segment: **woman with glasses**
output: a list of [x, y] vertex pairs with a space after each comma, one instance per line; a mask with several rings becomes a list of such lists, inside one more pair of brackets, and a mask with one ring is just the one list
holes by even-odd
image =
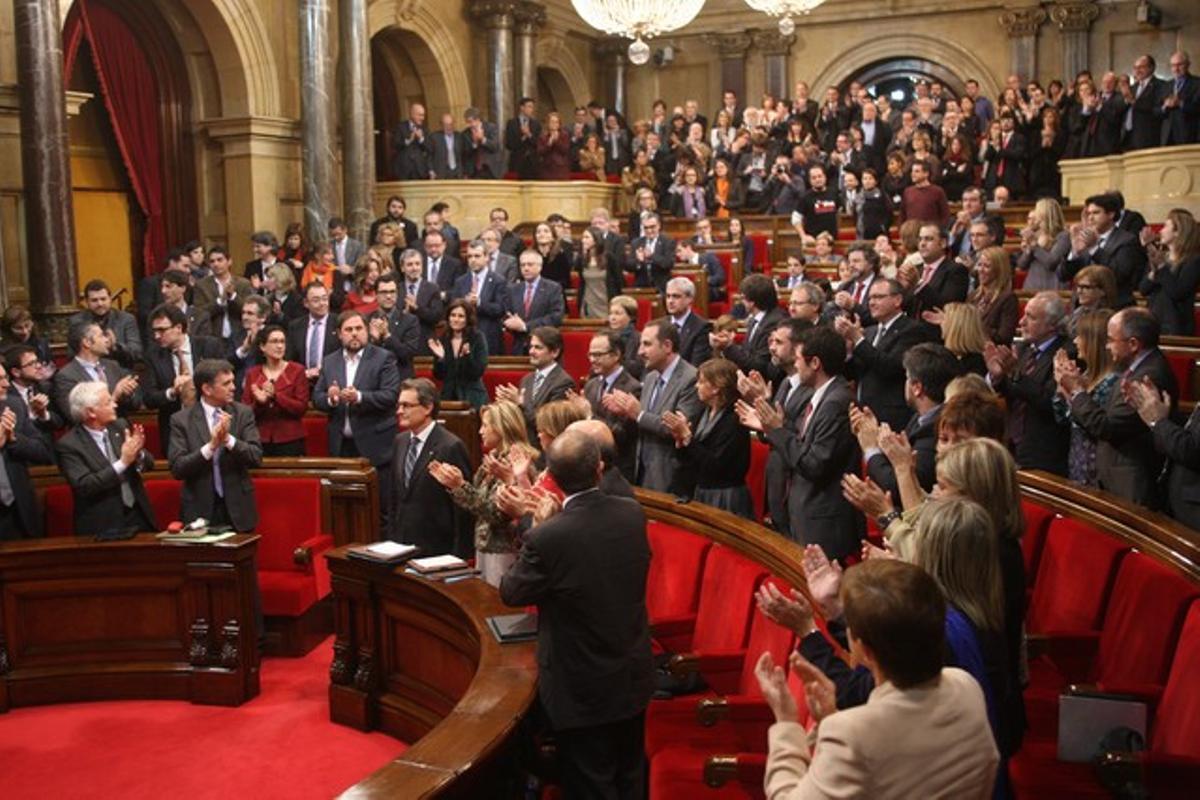
[[1114, 309], [1117, 301], [1117, 290], [1115, 276], [1110, 268], [1102, 265], [1091, 265], [1081, 270], [1074, 278], [1076, 306], [1068, 320], [1068, 333], [1075, 337], [1079, 318], [1087, 312], [1103, 309]]
[[242, 402], [253, 409], [262, 444], [264, 457], [297, 457], [307, 454], [303, 421], [309, 402], [309, 386], [303, 364], [285, 360], [287, 341], [285, 329], [277, 325], [267, 325], [259, 333], [256, 342], [262, 357], [262, 362], [249, 368], [244, 379]]

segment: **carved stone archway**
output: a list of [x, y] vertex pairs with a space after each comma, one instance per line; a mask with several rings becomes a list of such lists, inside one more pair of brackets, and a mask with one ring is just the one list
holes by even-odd
[[[539, 68], [547, 69], [557, 74], [568, 93], [572, 107], [584, 105], [594, 95], [585, 72], [569, 45], [566, 35], [546, 31], [539, 36], [535, 53], [535, 61]], [[571, 109], [558, 108], [560, 112], [569, 113]], [[560, 92], [556, 91], [556, 100], [562, 100], [557, 96]]]
[[409, 55], [421, 71], [422, 82], [436, 87], [440, 94], [437, 98], [426, 96], [426, 102], [430, 116], [447, 112], [460, 116], [472, 102], [468, 72], [453, 38], [435, 12], [417, 0], [376, 0], [368, 7], [368, 31], [372, 38], [388, 28], [396, 28], [415, 35], [409, 42], [419, 42], [421, 47]]

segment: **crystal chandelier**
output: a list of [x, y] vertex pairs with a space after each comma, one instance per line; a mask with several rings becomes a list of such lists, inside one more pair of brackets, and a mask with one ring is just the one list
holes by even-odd
[[780, 33], [786, 37], [795, 32], [795, 23], [791, 17], [806, 15], [814, 9], [824, 3], [826, 0], [744, 0], [751, 8], [765, 13], [770, 16], [781, 18], [778, 24]]
[[705, 0], [571, 0], [573, 6], [582, 19], [590, 25], [609, 34], [634, 39], [629, 47], [628, 54], [630, 61], [637, 65], [645, 64], [649, 60], [650, 50], [644, 39], [679, 29], [691, 22], [703, 7]]

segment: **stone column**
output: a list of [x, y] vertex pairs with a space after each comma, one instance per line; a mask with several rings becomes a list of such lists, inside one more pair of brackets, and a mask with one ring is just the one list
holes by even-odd
[[746, 105], [746, 54], [752, 42], [751, 34], [747, 32], [725, 34], [711, 34], [704, 36], [706, 43], [715, 48], [720, 59], [721, 91], [734, 91], [739, 99], [739, 105]]
[[617, 38], [608, 38], [596, 43], [596, 53], [601, 63], [607, 67], [602, 67], [602, 81], [607, 81], [611, 88], [611, 108], [624, 116], [627, 103], [626, 80], [627, 64], [628, 40]]
[[372, 205], [375, 169], [374, 158], [374, 131], [370, 45], [367, 14], [367, 0], [339, 0], [339, 28], [342, 89], [340, 93], [343, 161], [343, 215], [348, 224], [351, 236], [365, 242], [374, 213]]
[[45, 330], [58, 338], [65, 334], [66, 318], [75, 311], [78, 292], [71, 172], [70, 168], [59, 0], [13, 0], [20, 109], [20, 127], [26, 227], [26, 260], [32, 310], [41, 318]]
[[337, 154], [334, 139], [333, 59], [331, 53], [330, 31], [332, 22], [330, 0], [300, 0], [301, 143], [303, 180], [304, 224], [310, 239], [321, 240], [327, 237], [329, 217], [336, 215], [337, 191], [336, 180]]
[[502, 130], [506, 120], [515, 114], [514, 89], [514, 19], [517, 3], [510, 0], [474, 0], [470, 7], [471, 14], [484, 25], [487, 32], [488, 78], [488, 107], [491, 118]]
[[546, 23], [546, 11], [544, 6], [533, 2], [519, 2], [514, 14], [515, 77], [516, 97], [537, 97], [537, 66], [535, 60], [535, 51], [537, 32]]
[[1101, 9], [1093, 2], [1060, 2], [1050, 7], [1049, 16], [1051, 20], [1059, 29], [1062, 49], [1062, 81], [1068, 85], [1077, 73], [1089, 68], [1089, 32], [1091, 25], [1099, 16]]
[[1020, 76], [1023, 83], [1037, 77], [1037, 37], [1038, 29], [1048, 16], [1038, 5], [1007, 10], [1000, 15], [999, 22], [1009, 36], [1010, 42], [1010, 72]]
[[752, 32], [754, 46], [763, 54], [765, 78], [765, 91], [771, 94], [777, 99], [788, 97], [791, 89], [788, 72], [788, 67], [790, 50], [796, 39], [795, 34], [783, 35], [777, 30], [757, 30]]

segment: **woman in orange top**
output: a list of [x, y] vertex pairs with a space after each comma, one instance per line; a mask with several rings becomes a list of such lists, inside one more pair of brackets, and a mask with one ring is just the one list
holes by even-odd
[[713, 165], [713, 175], [709, 178], [707, 203], [710, 214], [717, 218], [725, 219], [731, 216], [730, 212], [738, 210], [742, 207], [744, 200], [744, 193], [743, 186], [738, 176], [732, 173], [729, 162], [723, 158], [717, 158]]
[[331, 244], [322, 242], [316, 245], [313, 250], [313, 258], [306, 266], [301, 276], [300, 287], [302, 293], [307, 286], [314, 281], [320, 281], [332, 294], [334, 283], [334, 278], [337, 273], [337, 269], [334, 260], [334, 250]]

